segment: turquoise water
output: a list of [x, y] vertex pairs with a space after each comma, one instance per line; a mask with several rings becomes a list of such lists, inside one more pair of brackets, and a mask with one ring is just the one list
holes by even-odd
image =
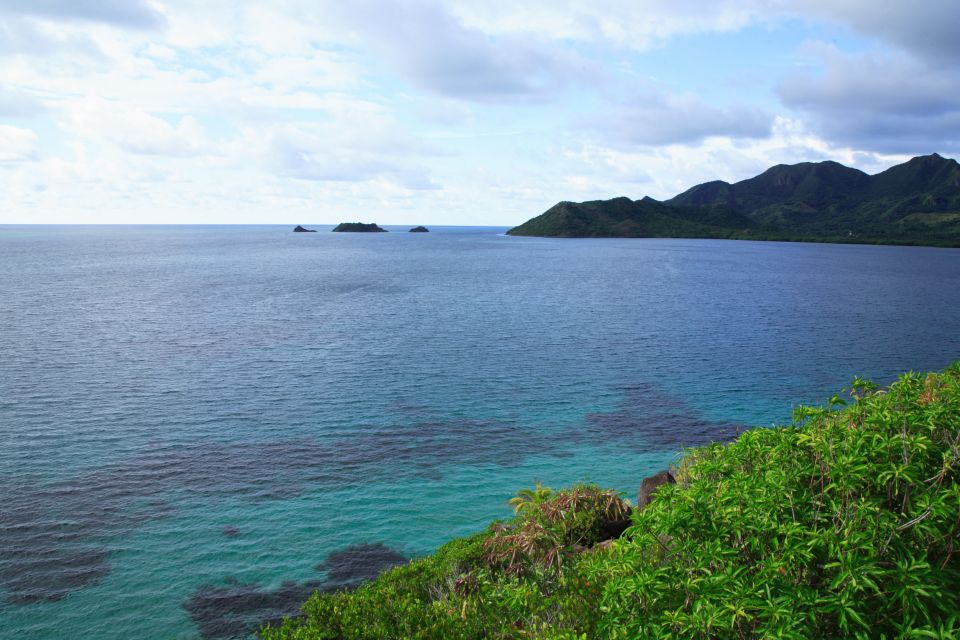
[[510, 513], [504, 502], [520, 487], [590, 480], [634, 494], [641, 478], [673, 461], [681, 447], [734, 436], [741, 427], [787, 421], [793, 405], [824, 400], [860, 373], [886, 383], [899, 371], [939, 369], [960, 355], [960, 250], [695, 240], [566, 240], [505, 237], [501, 228], [436, 228], [429, 234], [292, 234], [289, 227], [0, 227], [0, 638], [241, 638], [260, 621], [293, 611], [307, 592], [357, 581], [402, 557], [419, 556]]

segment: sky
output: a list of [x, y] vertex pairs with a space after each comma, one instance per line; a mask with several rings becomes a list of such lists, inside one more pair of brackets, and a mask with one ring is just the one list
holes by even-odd
[[299, 223], [376, 222], [382, 224], [517, 225], [563, 200], [579, 201], [620, 197], [666, 199], [704, 181], [746, 179], [773, 165], [832, 159], [872, 174], [923, 153], [957, 157], [960, 146], [960, 0], [486, 0], [482, 2], [443, 0], [0, 0], [0, 223]]

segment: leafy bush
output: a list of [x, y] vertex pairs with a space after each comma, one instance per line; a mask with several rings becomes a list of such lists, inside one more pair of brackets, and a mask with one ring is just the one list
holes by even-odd
[[606, 533], [605, 524], [628, 517], [629, 508], [615, 492], [583, 484], [566, 491], [555, 492], [538, 484], [535, 490], [519, 492], [524, 506], [512, 521], [492, 524], [488, 531], [443, 545], [435, 554], [389, 571], [353, 592], [314, 595], [303, 607], [304, 617], [261, 632], [264, 639], [494, 638], [537, 637], [560, 640], [580, 638], [589, 621], [595, 618], [599, 590], [577, 571], [578, 551], [599, 541]]
[[534, 493], [519, 492], [517, 497], [531, 495], [536, 497], [522, 502], [521, 516], [510, 523], [496, 524], [491, 527], [492, 535], [483, 542], [489, 568], [511, 575], [519, 576], [539, 571], [560, 572], [566, 558], [609, 537], [610, 523], [622, 521], [630, 516], [630, 508], [615, 491], [601, 489], [593, 485], [579, 485], [570, 490], [556, 493], [544, 488], [538, 483]]
[[854, 380], [849, 402], [835, 395], [826, 407], [797, 409], [792, 427], [750, 430], [729, 446], [717, 444], [688, 452], [676, 470], [677, 484], [661, 486], [651, 506], [632, 515], [632, 527], [607, 552], [577, 553], [607, 536], [607, 524], [625, 516], [628, 508], [616, 493], [585, 485], [556, 493], [539, 485], [518, 495], [519, 515], [507, 523], [495, 523], [489, 531], [444, 545], [436, 554], [390, 571], [353, 592], [313, 596], [304, 607], [304, 617], [261, 632], [266, 640], [357, 638], [534, 638], [564, 640], [588, 638], [960, 638], [960, 366], [958, 362], [939, 375], [906, 374], [884, 391], [863, 380]]
[[844, 400], [834, 395], [829, 407], [797, 409], [794, 428], [749, 431], [729, 446], [715, 445], [690, 453], [677, 487], [662, 487], [655, 502], [636, 517], [628, 543], [621, 544], [612, 556], [596, 563], [590, 570], [605, 581], [599, 636], [611, 638], [889, 638], [900, 637], [953, 638], [960, 634], [960, 577], [957, 560], [960, 543], [960, 488], [956, 479], [960, 452], [960, 362], [941, 375], [907, 375], [883, 392], [861, 380], [854, 381], [852, 406], [841, 410]]
[[518, 515], [536, 508], [542, 503], [552, 497], [554, 493], [549, 487], [544, 487], [538, 480], [533, 489], [522, 489], [517, 492], [516, 496], [508, 501], [508, 504], [514, 507], [514, 513]]

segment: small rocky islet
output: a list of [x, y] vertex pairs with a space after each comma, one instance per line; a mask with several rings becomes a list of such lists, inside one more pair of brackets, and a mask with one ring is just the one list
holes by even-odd
[[[388, 232], [375, 223], [349, 222], [345, 222], [337, 225], [332, 231], [337, 232]], [[421, 225], [409, 229], [409, 233], [428, 233], [429, 229]], [[298, 233], [307, 232], [316, 232], [316, 229], [309, 229], [297, 224], [293, 231]]]
[[387, 232], [387, 231], [375, 223], [349, 222], [345, 222], [337, 225], [332, 231], [335, 232]]

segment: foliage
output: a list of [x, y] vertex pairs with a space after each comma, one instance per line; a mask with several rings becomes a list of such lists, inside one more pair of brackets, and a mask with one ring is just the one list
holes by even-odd
[[496, 523], [491, 528], [492, 535], [484, 541], [485, 559], [490, 568], [509, 575], [518, 576], [540, 571], [560, 572], [566, 558], [580, 547], [587, 548], [607, 538], [611, 523], [625, 520], [630, 514], [630, 508], [615, 491], [604, 490], [592, 485], [579, 485], [570, 490], [555, 494], [538, 483], [531, 500], [523, 502], [522, 516], [509, 523]]
[[730, 446], [714, 445], [694, 452], [682, 486], [662, 488], [654, 503], [636, 517], [629, 544], [620, 544], [613, 557], [590, 568], [606, 581], [599, 635], [611, 638], [807, 638], [956, 637], [960, 630], [960, 537], [960, 493], [957, 470], [960, 459], [960, 362], [941, 375], [907, 375], [883, 392], [864, 380], [854, 380], [852, 406], [842, 409], [843, 399], [834, 395], [828, 407], [797, 409], [794, 428], [748, 431]]
[[507, 502], [514, 508], [514, 514], [519, 514], [528, 512], [552, 496], [554, 492], [549, 487], [545, 487], [537, 480], [533, 489], [522, 489], [518, 491], [516, 496]]
[[632, 516], [632, 527], [607, 551], [577, 552], [604, 538], [604, 523], [625, 515], [627, 507], [615, 493], [586, 485], [548, 494], [538, 485], [513, 521], [494, 524], [489, 531], [444, 545], [436, 554], [390, 571], [353, 592], [313, 596], [304, 607], [304, 617], [262, 632], [267, 640], [341, 638], [834, 638], [960, 638], [960, 362], [937, 375], [906, 374], [885, 390], [857, 378], [847, 399], [837, 394], [824, 407], [796, 409], [792, 427], [750, 430], [729, 446], [716, 444], [688, 452], [676, 471], [678, 483], [661, 486], [652, 505]]
[[614, 492], [583, 484], [566, 491], [555, 492], [538, 483], [535, 489], [521, 492], [523, 507], [513, 521], [493, 523], [486, 532], [446, 544], [434, 555], [392, 570], [353, 592], [316, 595], [303, 606], [304, 617], [261, 632], [264, 639], [501, 638], [528, 637], [579, 640], [589, 621], [595, 619], [599, 590], [578, 572], [579, 556], [577, 545], [588, 547], [603, 539], [607, 522], [628, 518], [629, 506]]

